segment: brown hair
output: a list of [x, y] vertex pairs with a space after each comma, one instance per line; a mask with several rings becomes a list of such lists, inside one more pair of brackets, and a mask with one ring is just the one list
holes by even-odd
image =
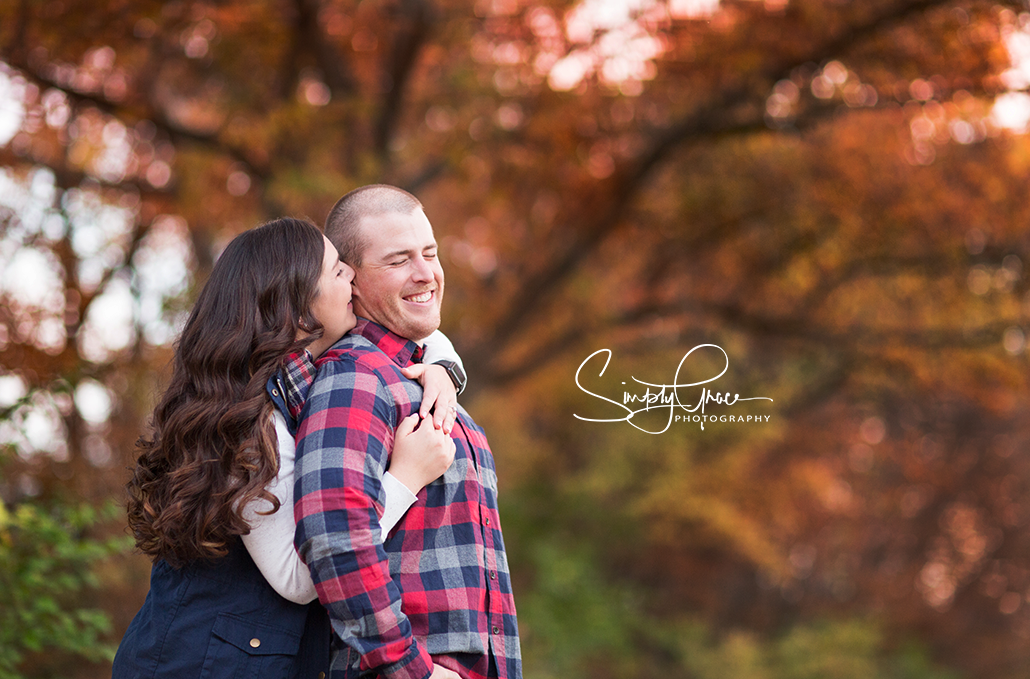
[[[152, 416], [152, 433], [136, 442], [141, 452], [129, 483], [128, 522], [140, 551], [178, 567], [194, 560], [224, 556], [232, 537], [250, 532], [242, 513], [245, 506], [256, 498], [269, 501], [273, 512], [280, 508], [277, 499], [265, 489], [278, 473], [276, 437], [265, 383], [278, 371], [287, 356], [321, 335], [321, 327], [309, 309], [317, 295], [324, 254], [324, 240], [318, 228], [309, 222], [284, 217], [234, 237], [219, 258], [201, 292], [176, 345], [171, 380]], [[300, 326], [313, 331], [306, 340], [296, 341]]]
[[361, 266], [362, 258], [367, 242], [359, 228], [364, 218], [396, 213], [409, 214], [422, 207], [420, 201], [407, 191], [393, 186], [382, 184], [375, 184], [361, 187], [350, 192], [344, 196], [334, 205], [326, 219], [324, 230], [326, 236], [339, 251], [341, 260], [356, 268]]

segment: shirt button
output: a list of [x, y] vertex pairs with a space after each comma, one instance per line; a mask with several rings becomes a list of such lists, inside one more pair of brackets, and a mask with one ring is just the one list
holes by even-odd
[[493, 626], [492, 628], [492, 632], [495, 634], [499, 634], [501, 630], [500, 629], [498, 626]]
[[485, 522], [486, 525], [490, 525], [491, 520], [490, 519], [489, 517], [486, 517]]
[[490, 579], [492, 580], [496, 580], [497, 576], [496, 572], [490, 572]]
[[257, 638], [252, 638], [249, 643], [249, 645], [253, 648], [257, 648], [261, 645], [261, 641]]

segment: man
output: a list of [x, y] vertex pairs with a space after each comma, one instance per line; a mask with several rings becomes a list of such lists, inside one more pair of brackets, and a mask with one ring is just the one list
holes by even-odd
[[418, 500], [390, 535], [380, 535], [377, 517], [383, 503], [382, 479], [398, 422], [421, 408], [421, 389], [399, 371], [421, 358], [420, 341], [438, 328], [445, 281], [432, 228], [417, 199], [400, 189], [376, 184], [352, 191], [338, 202], [327, 219], [325, 232], [354, 271], [354, 306], [359, 325], [316, 362], [318, 371], [305, 403], [297, 438], [296, 547], [311, 571], [321, 601], [329, 612], [336, 636], [332, 679], [368, 676], [396, 679], [521, 678], [521, 662], [515, 610], [497, 506], [497, 480], [493, 457], [484, 433], [461, 408], [450, 434], [456, 445], [455, 460], [445, 475], [419, 492]]

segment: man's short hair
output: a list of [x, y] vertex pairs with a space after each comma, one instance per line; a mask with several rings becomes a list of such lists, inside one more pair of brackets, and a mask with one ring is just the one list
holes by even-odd
[[326, 219], [324, 233], [337, 249], [342, 260], [353, 267], [361, 267], [362, 257], [368, 245], [367, 239], [361, 231], [360, 224], [365, 218], [397, 213], [407, 215], [422, 207], [420, 201], [407, 191], [393, 186], [382, 184], [375, 184], [361, 187], [350, 192], [344, 196], [334, 205]]

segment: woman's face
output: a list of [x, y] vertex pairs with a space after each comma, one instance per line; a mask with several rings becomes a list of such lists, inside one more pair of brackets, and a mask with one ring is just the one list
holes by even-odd
[[325, 247], [322, 271], [318, 286], [318, 294], [312, 303], [311, 310], [314, 316], [324, 328], [324, 336], [308, 347], [312, 354], [318, 356], [334, 344], [357, 323], [351, 300], [352, 296], [351, 283], [354, 277], [354, 270], [339, 259], [338, 251], [327, 238], [323, 237]]

